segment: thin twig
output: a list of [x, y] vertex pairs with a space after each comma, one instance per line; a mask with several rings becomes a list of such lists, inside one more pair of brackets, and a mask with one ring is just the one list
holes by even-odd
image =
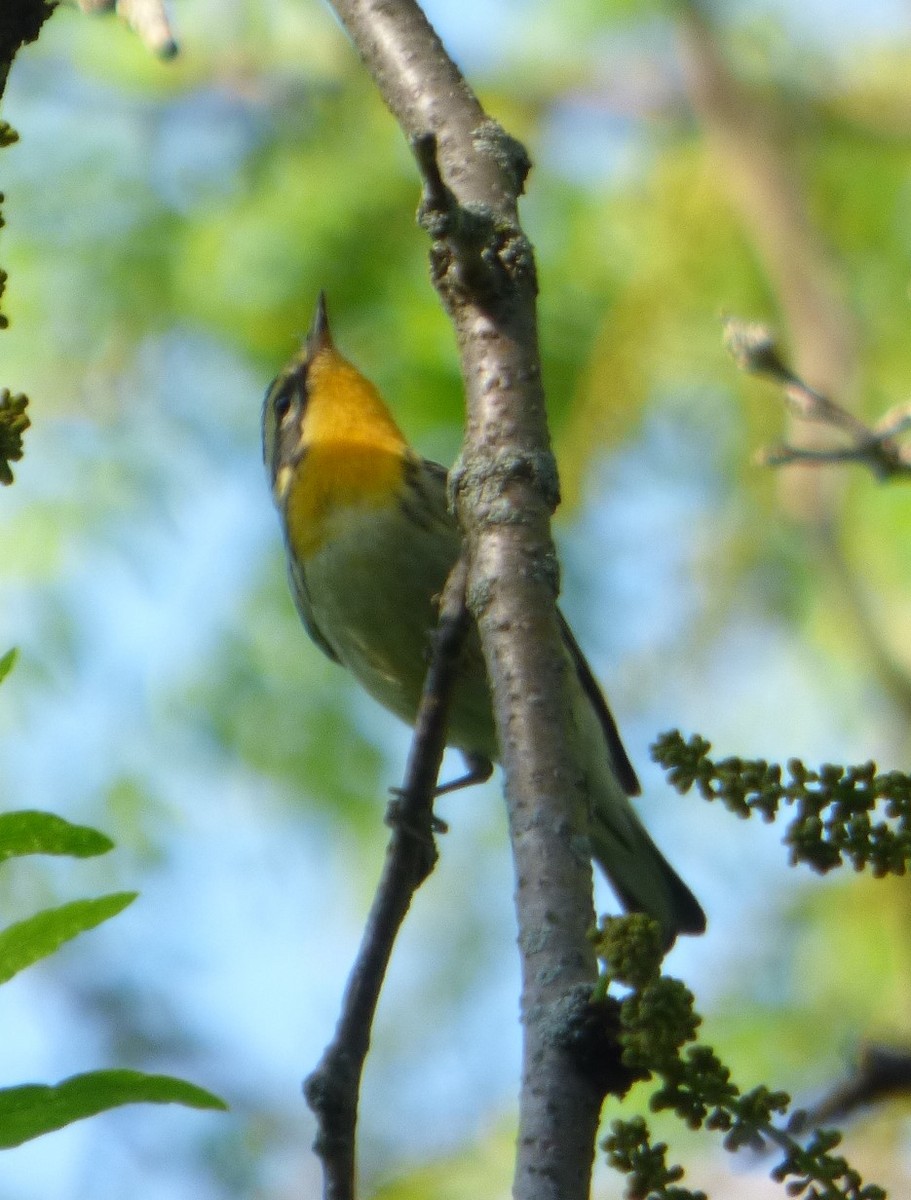
[[409, 909], [414, 894], [433, 869], [437, 858], [433, 801], [446, 738], [448, 707], [468, 619], [465, 603], [467, 565], [463, 557], [456, 565], [447, 580], [403, 785], [390, 809], [391, 835], [382, 872], [358, 953], [347, 983], [336, 1031], [317, 1068], [305, 1081], [305, 1095], [319, 1125], [314, 1147], [323, 1162], [325, 1200], [352, 1200], [355, 1195], [356, 1129], [360, 1082], [369, 1045], [375, 1011], [397, 933]]
[[890, 410], [874, 426], [869, 426], [833, 400], [811, 388], [783, 361], [774, 334], [765, 326], [729, 318], [725, 322], [725, 341], [730, 352], [743, 370], [767, 378], [781, 387], [789, 410], [801, 419], [837, 429], [849, 438], [849, 445], [827, 449], [794, 446], [786, 443], [761, 451], [759, 461], [764, 465], [776, 467], [798, 463], [808, 465], [828, 465], [848, 462], [866, 466], [878, 480], [911, 478], [911, 447], [899, 444], [895, 439], [911, 427], [911, 406], [901, 404]]
[[137, 35], [146, 47], [160, 58], [170, 59], [180, 51], [170, 21], [166, 0], [67, 0], [87, 13], [93, 14], [114, 11]]
[[[900, 404], [887, 411], [875, 426], [869, 427], [834, 402], [807, 386], [782, 360], [774, 334], [763, 325], [729, 318], [725, 322], [725, 340], [729, 350], [742, 370], [765, 377], [783, 388], [788, 405], [804, 419], [839, 428], [852, 439], [848, 446], [827, 449], [781, 445], [766, 449], [756, 456], [760, 464], [775, 467], [796, 463], [813, 466], [852, 463], [867, 466], [878, 480], [908, 478], [911, 474], [911, 446], [901, 446], [895, 439], [911, 427], [911, 405]], [[829, 592], [843, 600], [851, 617], [862, 646], [865, 663], [874, 667], [884, 687], [904, 714], [911, 714], [911, 678], [889, 649], [871, 611], [861, 582], [850, 568], [832, 523], [823, 521], [814, 527], [812, 543], [836, 587]]]

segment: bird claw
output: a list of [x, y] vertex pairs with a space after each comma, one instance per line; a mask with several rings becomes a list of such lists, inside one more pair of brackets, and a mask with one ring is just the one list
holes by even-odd
[[385, 817], [385, 823], [392, 828], [402, 829], [422, 841], [432, 842], [432, 836], [446, 834], [449, 829], [449, 825], [431, 811], [428, 815], [427, 825], [429, 830], [419, 827], [405, 816], [406, 803], [406, 791], [399, 787], [389, 787], [391, 798], [387, 806]]

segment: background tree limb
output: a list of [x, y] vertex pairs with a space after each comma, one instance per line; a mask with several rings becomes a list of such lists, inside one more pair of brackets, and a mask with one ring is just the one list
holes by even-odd
[[[720, 51], [719, 36], [698, 0], [679, 0], [678, 42], [687, 95], [708, 136], [731, 202], [767, 273], [792, 344], [796, 372], [818, 396], [855, 397], [860, 373], [860, 338], [856, 318], [847, 301], [845, 273], [833, 247], [828, 245], [814, 216], [807, 182], [790, 144], [788, 130], [801, 114], [740, 81]], [[792, 470], [779, 476], [779, 495], [784, 512], [801, 527], [818, 568], [826, 578], [828, 594], [840, 605], [860, 651], [905, 719], [911, 714], [911, 679], [872, 615], [863, 580], [852, 569], [842, 543], [843, 481], [833, 466], [832, 450], [840, 443], [831, 423], [818, 420], [819, 405], [812, 410], [790, 405], [787, 441], [805, 449]], [[852, 419], [846, 407], [838, 405], [846, 420]]]

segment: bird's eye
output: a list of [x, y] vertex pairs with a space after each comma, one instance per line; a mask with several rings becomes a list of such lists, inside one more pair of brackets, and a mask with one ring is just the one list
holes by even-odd
[[287, 415], [291, 408], [292, 400], [290, 389], [286, 388], [278, 393], [274, 399], [273, 406], [276, 419], [280, 424]]

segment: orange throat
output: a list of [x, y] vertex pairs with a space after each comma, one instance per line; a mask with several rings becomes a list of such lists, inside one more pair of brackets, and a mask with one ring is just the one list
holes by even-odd
[[403, 488], [406, 467], [411, 451], [375, 388], [336, 352], [329, 350], [316, 355], [308, 371], [310, 397], [302, 425], [303, 456], [288, 483], [285, 498], [285, 516], [289, 540], [295, 555], [304, 560], [320, 549], [328, 540], [343, 533], [347, 519], [371, 508], [378, 509], [397, 505]]

